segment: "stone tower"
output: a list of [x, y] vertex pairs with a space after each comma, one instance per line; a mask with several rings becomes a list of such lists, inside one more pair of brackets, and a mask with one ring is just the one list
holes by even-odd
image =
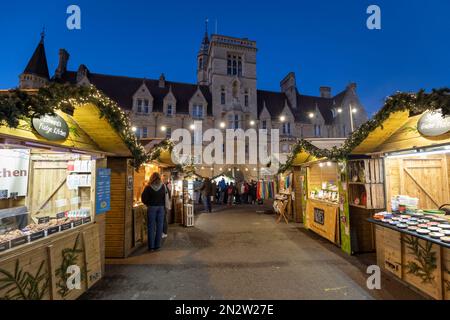
[[207, 70], [207, 81], [212, 95], [213, 107], [213, 113], [216, 119], [228, 123], [233, 119], [234, 124], [240, 123], [239, 127], [243, 129], [247, 128], [250, 120], [257, 120], [257, 96], [256, 55], [257, 53], [256, 42], [251, 40], [218, 35], [212, 35], [209, 46], [209, 50]]
[[19, 77], [19, 87], [22, 89], [37, 89], [47, 85], [50, 80], [49, 72], [45, 50], [44, 41], [45, 36], [43, 32], [41, 35], [41, 39], [31, 58], [26, 67], [24, 71]]

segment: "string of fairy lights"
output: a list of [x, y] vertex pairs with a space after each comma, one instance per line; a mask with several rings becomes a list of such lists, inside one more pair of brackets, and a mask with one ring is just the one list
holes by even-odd
[[[0, 96], [0, 124], [15, 128], [19, 126], [19, 121], [50, 114], [54, 114], [55, 110], [70, 111], [77, 107], [90, 103], [95, 105], [100, 111], [100, 118], [105, 118], [120, 136], [132, 154], [134, 167], [139, 168], [143, 163], [158, 160], [163, 151], [173, 151], [174, 143], [170, 140], [164, 140], [147, 153], [133, 131], [128, 115], [122, 110], [118, 104], [92, 85], [88, 86], [79, 86], [54, 83], [46, 87], [40, 88], [36, 93], [17, 89], [11, 90]], [[413, 114], [419, 114], [428, 110], [435, 111], [440, 110], [444, 116], [450, 115], [450, 88], [433, 89], [429, 94], [422, 90], [416, 93], [405, 93], [399, 92], [387, 98], [383, 107], [373, 118], [362, 125], [352, 133], [342, 146], [329, 149], [320, 149], [302, 138], [294, 145], [286, 163], [278, 170], [281, 174], [291, 168], [295, 158], [298, 153], [305, 151], [317, 158], [326, 158], [332, 160], [345, 160], [353, 149], [366, 139], [370, 132], [383, 125], [392, 113], [400, 111], [408, 111]], [[193, 165], [184, 166], [186, 170]]]

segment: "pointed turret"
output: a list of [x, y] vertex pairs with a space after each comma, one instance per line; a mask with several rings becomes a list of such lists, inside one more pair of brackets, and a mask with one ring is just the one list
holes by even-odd
[[43, 32], [41, 35], [41, 39], [39, 43], [27, 65], [24, 71], [20, 76], [20, 88], [25, 89], [34, 89], [42, 87], [48, 84], [50, 78], [47, 60], [45, 50], [44, 41], [45, 35]]
[[200, 49], [198, 55], [198, 66], [197, 70], [198, 80], [198, 84], [203, 85], [207, 85], [207, 68], [209, 52], [210, 42], [208, 31], [208, 19], [206, 19], [205, 26], [205, 33], [201, 43]]

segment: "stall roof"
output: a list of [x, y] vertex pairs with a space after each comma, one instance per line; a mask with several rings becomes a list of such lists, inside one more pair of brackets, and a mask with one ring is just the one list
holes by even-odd
[[[101, 114], [99, 109], [94, 105], [89, 103], [75, 108], [73, 113], [73, 117], [76, 122], [96, 143], [103, 151], [117, 155], [126, 157], [131, 155], [130, 151], [122, 139], [106, 118], [100, 118]], [[93, 115], [97, 115], [98, 116], [93, 119]]]
[[423, 115], [411, 116], [403, 125], [402, 125], [381, 144], [378, 145], [373, 151], [376, 153], [384, 153], [422, 148], [431, 147], [450, 144], [450, 132], [446, 134], [435, 137], [426, 137], [420, 134], [418, 130], [418, 123], [422, 116]]
[[[345, 142], [345, 138], [319, 138], [315, 139], [304, 139], [307, 140], [312, 144], [319, 148], [327, 148], [339, 147]], [[292, 164], [294, 166], [299, 166], [306, 163], [322, 160], [313, 156], [308, 152], [304, 150], [299, 153], [296, 156]]]
[[[174, 167], [177, 165], [172, 161], [172, 157], [171, 152], [168, 151], [170, 150], [163, 150], [160, 155], [158, 160], [154, 162], [161, 166], [166, 167]], [[148, 152], [149, 152], [164, 140], [162, 139], [157, 138], [159, 139], [145, 139], [141, 140], [141, 144], [142, 142], [147, 153]]]
[[382, 126], [377, 127], [374, 131], [371, 132], [363, 142], [352, 151], [352, 154], [358, 155], [359, 154], [365, 154], [377, 152], [381, 145], [385, 142], [408, 121], [409, 117], [409, 111], [402, 111], [400, 112], [396, 112], [391, 114], [388, 119], [383, 122]]
[[450, 143], [450, 133], [445, 134], [437, 137], [426, 137], [420, 134], [418, 130], [418, 123], [423, 114], [410, 117], [408, 111], [394, 113], [385, 121], [384, 121], [382, 126], [378, 127], [368, 135], [368, 137], [357, 147], [352, 152], [353, 155], [385, 153], [408, 150], [419, 148], [436, 146], [448, 144]]

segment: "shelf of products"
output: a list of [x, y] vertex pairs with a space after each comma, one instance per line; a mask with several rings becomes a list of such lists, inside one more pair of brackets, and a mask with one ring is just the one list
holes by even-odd
[[0, 153], [0, 158], [6, 166], [10, 166], [6, 170], [13, 173], [9, 179], [2, 182], [3, 196], [0, 203], [4, 209], [0, 210], [0, 252], [19, 247], [61, 232], [81, 226], [92, 221], [91, 210], [91, 188], [93, 183], [92, 176], [93, 167], [91, 157], [87, 155], [64, 153], [35, 149], [2, 149]]
[[349, 205], [360, 208], [371, 209], [381, 209], [385, 208], [384, 181], [384, 172], [382, 159], [365, 159], [363, 160], [353, 160], [348, 162], [348, 172], [349, 180], [348, 184], [349, 194]]

